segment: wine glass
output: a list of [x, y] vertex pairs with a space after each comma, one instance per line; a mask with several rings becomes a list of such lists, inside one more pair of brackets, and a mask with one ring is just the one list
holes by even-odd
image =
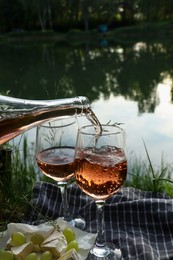
[[77, 217], [75, 222], [69, 210], [69, 205], [67, 197], [67, 184], [70, 179], [74, 174], [75, 166], [74, 158], [75, 154], [75, 148], [77, 136], [78, 128], [77, 116], [68, 116], [66, 117], [61, 117], [57, 119], [52, 121], [46, 122], [37, 127], [36, 140], [36, 160], [39, 167], [44, 174], [57, 182], [57, 184], [61, 191], [62, 201], [62, 207], [63, 211], [62, 216], [65, 221], [70, 222], [74, 226], [78, 227], [82, 229], [85, 224], [84, 220], [80, 217]]
[[105, 241], [104, 234], [103, 211], [103, 207], [107, 198], [114, 194], [123, 186], [127, 173], [127, 162], [125, 150], [124, 133], [123, 129], [116, 125], [101, 125], [101, 132], [96, 131], [93, 125], [88, 125], [81, 128], [78, 133], [78, 138], [76, 148], [76, 153], [75, 158], [76, 162], [75, 175], [76, 182], [82, 191], [94, 199], [97, 207], [97, 215], [98, 235], [95, 243], [89, 255], [88, 259], [98, 259], [98, 257], [106, 259], [120, 259], [121, 255], [121, 252], [119, 248], [114, 247]]

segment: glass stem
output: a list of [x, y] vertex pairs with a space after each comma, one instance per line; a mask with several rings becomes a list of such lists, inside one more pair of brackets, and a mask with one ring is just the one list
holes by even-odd
[[99, 247], [104, 247], [106, 243], [105, 241], [104, 232], [104, 216], [103, 207], [105, 203], [106, 202], [102, 201], [97, 202], [96, 200], [97, 212], [97, 231], [98, 233], [96, 241], [96, 246]]
[[67, 183], [65, 182], [58, 182], [58, 185], [61, 191], [62, 203], [62, 215], [64, 219], [64, 220], [68, 220], [68, 219], [70, 216], [69, 206], [69, 202], [67, 196]]

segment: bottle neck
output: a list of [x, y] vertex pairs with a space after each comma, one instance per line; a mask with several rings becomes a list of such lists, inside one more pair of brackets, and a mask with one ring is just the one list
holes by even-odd
[[17, 115], [21, 115], [27, 113], [35, 113], [43, 111], [45, 112], [48, 111], [56, 111], [58, 110], [65, 113], [65, 110], [76, 110], [77, 115], [79, 113], [83, 110], [90, 108], [90, 104], [88, 98], [83, 96], [76, 97], [72, 98], [59, 99], [49, 100], [32, 100], [15, 98], [6, 96], [0, 95], [0, 120], [10, 116], [11, 117], [16, 117]]

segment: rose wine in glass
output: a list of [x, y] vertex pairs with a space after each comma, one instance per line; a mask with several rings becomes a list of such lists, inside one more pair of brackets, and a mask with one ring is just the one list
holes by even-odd
[[123, 185], [126, 179], [127, 171], [127, 162], [125, 150], [124, 133], [123, 129], [115, 125], [101, 125], [102, 130], [100, 133], [96, 133], [94, 127], [90, 125], [83, 127], [79, 130], [75, 156], [76, 166], [75, 175], [76, 181], [80, 189], [95, 200], [97, 208], [97, 213], [98, 235], [95, 244], [90, 253], [89, 259], [96, 259], [97, 257], [109, 259], [120, 259], [121, 255], [120, 249], [115, 247], [112, 249], [105, 240], [104, 236], [103, 213], [103, 207], [107, 198], [116, 193]]
[[74, 157], [75, 155], [75, 149], [78, 127], [76, 116], [68, 116], [59, 118], [53, 121], [46, 122], [41, 125], [37, 127], [36, 142], [36, 159], [37, 163], [43, 174], [56, 181], [61, 191], [62, 199], [63, 212], [63, 216], [64, 220], [69, 222], [73, 225], [75, 225], [75, 221], [72, 217], [69, 211], [69, 206], [67, 196], [67, 184], [70, 178], [74, 175], [75, 165]]

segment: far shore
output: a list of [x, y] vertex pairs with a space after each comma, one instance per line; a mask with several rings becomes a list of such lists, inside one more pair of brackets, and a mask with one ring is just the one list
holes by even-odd
[[104, 39], [108, 40], [111, 44], [122, 43], [131, 43], [139, 41], [151, 42], [155, 41], [156, 42], [173, 41], [173, 22], [163, 22], [161, 23], [155, 23], [139, 25], [135, 25], [131, 26], [118, 28], [113, 30], [109, 30], [105, 33], [101, 33], [96, 29], [87, 32], [76, 29], [71, 30], [67, 32], [42, 31], [26, 31], [20, 30], [0, 35], [0, 44], [19, 43], [61, 43], [75, 45], [79, 45], [87, 42], [91, 42], [93, 44], [97, 44], [100, 39]]

